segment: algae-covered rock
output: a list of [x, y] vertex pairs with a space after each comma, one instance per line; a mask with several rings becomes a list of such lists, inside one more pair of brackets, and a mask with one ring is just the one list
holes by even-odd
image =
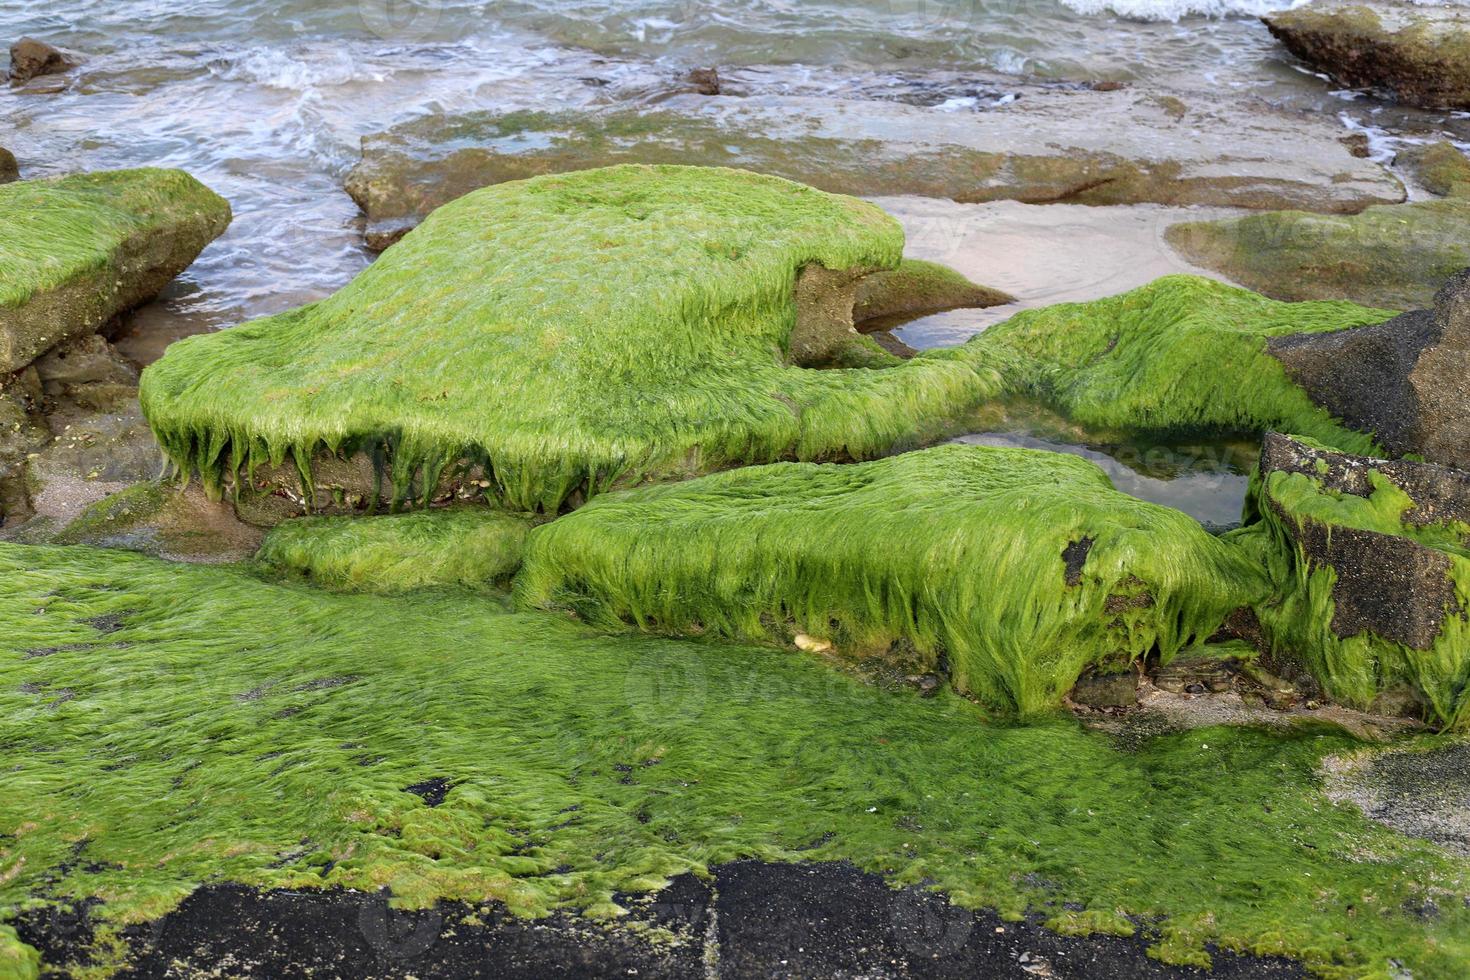
[[1295, 383], [1272, 353], [1274, 338], [1303, 334], [1324, 335], [1390, 319], [1393, 313], [1342, 302], [1283, 303], [1200, 276], [1169, 276], [1119, 296], [1025, 311], [971, 340], [963, 349], [987, 353], [1008, 368], [1010, 389], [1048, 405], [1072, 421], [1097, 431], [1166, 438], [1245, 435], [1258, 436], [1271, 429], [1293, 429], [1351, 449], [1371, 448], [1370, 427], [1355, 428], [1340, 421], [1305, 388]]
[[1433, 108], [1470, 108], [1470, 12], [1455, 4], [1422, 3], [1411, 0], [1317, 0], [1305, 6], [1275, 13], [1263, 18], [1271, 31], [1291, 52], [1345, 85], [1381, 90], [1406, 103]]
[[727, 165], [793, 179], [832, 192], [862, 195], [911, 194], [973, 202], [1001, 200], [1095, 204], [1164, 203], [1355, 212], [1369, 205], [1402, 201], [1403, 186], [1377, 164], [1354, 155], [1334, 123], [1228, 97], [1193, 95], [1186, 101], [1127, 89], [1101, 91], [1025, 85], [1019, 100], [978, 113], [949, 113], [897, 103], [780, 96], [676, 96], [649, 108], [606, 108], [590, 112], [478, 114], [420, 119], [363, 140], [363, 159], [348, 178], [346, 188], [366, 214], [368, 244], [383, 249], [434, 208], [477, 188], [509, 180], [616, 163]]
[[184, 172], [173, 170], [138, 169], [0, 184], [0, 373], [18, 370], [49, 349], [70, 338], [98, 331], [116, 316], [151, 298], [171, 279], [189, 265], [202, 248], [223, 231], [230, 220], [229, 204]]
[[1256, 608], [1274, 654], [1303, 663], [1330, 696], [1356, 708], [1369, 709], [1380, 694], [1406, 684], [1418, 693], [1431, 720], [1450, 728], [1470, 727], [1470, 478], [1470, 474], [1430, 464], [1372, 459], [1336, 452], [1311, 441], [1273, 434], [1266, 439], [1252, 501], [1261, 522], [1238, 536], [1267, 541], [1264, 553], [1279, 596]]
[[515, 590], [518, 602], [529, 607], [568, 607], [598, 626], [791, 642], [798, 633], [831, 642], [844, 656], [914, 658], [922, 669], [946, 668], [956, 688], [998, 708], [1034, 712], [1055, 706], [1089, 665], [1119, 669], [1156, 648], [1166, 661], [1185, 645], [1209, 637], [1232, 610], [1263, 599], [1266, 581], [1249, 557], [1213, 538], [1187, 515], [1116, 492], [1101, 468], [1073, 456], [1027, 450], [952, 445], [855, 465], [775, 464], [599, 498], [581, 510], [532, 532]]
[[23, 528], [22, 538], [29, 544], [80, 544], [137, 552], [174, 561], [209, 564], [243, 561], [253, 556], [262, 544], [263, 531], [239, 520], [228, 506], [207, 499], [199, 487], [178, 488], [164, 482], [151, 480], [131, 485], [89, 504], [68, 521], [48, 521], [45, 526]]
[[484, 189], [446, 206], [338, 293], [319, 303], [225, 331], [180, 340], [142, 375], [142, 406], [164, 450], [184, 473], [199, 472], [209, 490], [246, 487], [268, 467], [288, 465], [305, 477], [303, 510], [315, 507], [316, 472], [325, 465], [344, 471], [338, 495], [428, 500], [471, 492], [523, 509], [556, 510], [614, 486], [784, 458], [839, 459], [870, 457], [933, 435], [1002, 386], [996, 368], [948, 350], [875, 369], [812, 370], [856, 336], [850, 314], [863, 274], [899, 266], [902, 229], [876, 206], [768, 177], [727, 169], [627, 166], [544, 177]]
[[503, 512], [480, 506], [371, 517], [308, 517], [281, 523], [269, 532], [257, 556], [265, 564], [301, 574], [327, 587], [374, 592], [396, 592], [434, 586], [461, 586], [480, 588], [506, 583], [519, 567], [530, 522], [527, 515]]
[[852, 307], [852, 319], [861, 331], [880, 321], [885, 325], [892, 325], [921, 316], [953, 309], [999, 306], [1015, 302], [1015, 298], [1001, 291], [975, 284], [957, 272], [937, 263], [914, 259], [904, 259], [896, 269], [877, 272], [866, 277], [858, 284]]
[[1271, 338], [1269, 350], [1318, 404], [1358, 431], [1372, 432], [1380, 445], [1393, 455], [1419, 454], [1433, 462], [1470, 469], [1470, 272], [1469, 268], [1452, 279], [1438, 293], [1434, 309], [1410, 312], [1385, 322], [1329, 334], [1304, 334]]
[[1357, 215], [1323, 215], [1294, 211], [1270, 212], [1217, 221], [1176, 223], [1165, 231], [1166, 240], [1192, 263], [1218, 272], [1243, 285], [1277, 299], [1292, 301], [1346, 298], [1364, 304], [1403, 310], [1425, 307], [1451, 275], [1470, 264], [1470, 198], [1457, 197], [1370, 208]]
[[0, 183], [5, 183], [19, 179], [19, 168], [13, 153], [4, 147], [0, 147]]
[[1438, 196], [1470, 197], [1470, 157], [1449, 141], [1439, 141], [1432, 143], [1410, 147], [1399, 153], [1395, 159], [1395, 163], [1406, 167], [1414, 174], [1425, 189]]

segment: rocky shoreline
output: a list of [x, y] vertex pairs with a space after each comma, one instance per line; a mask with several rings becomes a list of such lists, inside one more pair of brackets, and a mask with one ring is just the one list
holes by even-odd
[[[147, 365], [125, 358], [111, 341], [232, 222], [227, 201], [183, 171], [145, 168], [32, 179], [0, 148], [0, 760], [26, 790], [0, 806], [0, 976], [244, 974], [781, 976], [1370, 976], [1396, 963], [1421, 980], [1470, 964], [1470, 876], [1457, 800], [1470, 700], [1470, 161], [1453, 141], [1423, 142], [1391, 158], [1329, 116], [1232, 95], [1011, 78], [990, 105], [761, 89], [706, 68], [665, 89], [553, 111], [444, 111], [370, 135], [344, 183], [376, 259], [350, 283], [319, 301], [177, 342]], [[1343, 82], [1426, 106], [1457, 106], [1458, 14], [1380, 3], [1383, 37], [1334, 0], [1320, 0], [1266, 20], [1290, 51]], [[1103, 266], [1109, 241], [1144, 242], [1165, 269], [1049, 303], [942, 240], [1030, 208], [1088, 215], [1078, 228], [1153, 222], [1077, 253]], [[1239, 521], [1217, 526], [1117, 489], [1096, 458], [1165, 482], [1198, 467], [1201, 446], [1244, 495]], [[29, 92], [73, 84], [87, 59], [28, 37], [11, 49], [11, 82]]]

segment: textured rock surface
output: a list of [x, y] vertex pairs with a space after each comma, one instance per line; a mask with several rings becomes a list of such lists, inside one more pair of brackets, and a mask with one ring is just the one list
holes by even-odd
[[1374, 432], [1380, 445], [1395, 455], [1420, 454], [1430, 461], [1470, 469], [1470, 269], [1449, 281], [1437, 295], [1434, 309], [1411, 312], [1386, 322], [1338, 332], [1273, 338], [1268, 349], [1317, 403], [1358, 430]]
[[1343, 454], [1306, 441], [1271, 433], [1265, 441], [1253, 505], [1263, 521], [1240, 537], [1263, 536], [1272, 543], [1268, 561], [1281, 598], [1256, 609], [1277, 654], [1301, 658], [1329, 694], [1355, 707], [1368, 708], [1385, 692], [1405, 683], [1418, 691], [1435, 721], [1454, 728], [1470, 723], [1470, 502], [1470, 474], [1429, 464], [1377, 460]]
[[1294, 54], [1346, 85], [1385, 91], [1404, 102], [1425, 107], [1470, 108], [1470, 11], [1459, 5], [1414, 3], [1403, 0], [1317, 0], [1305, 7], [1276, 13], [1264, 18], [1272, 33]]
[[1404, 199], [1400, 183], [1373, 162], [1355, 156], [1336, 125], [1242, 100], [1191, 95], [1187, 101], [1135, 91], [1063, 90], [1036, 86], [1015, 104], [975, 113], [945, 113], [892, 102], [857, 102], [798, 97], [675, 96], [653, 109], [576, 114], [479, 114], [415, 122], [363, 140], [363, 160], [348, 178], [347, 189], [367, 215], [368, 243], [383, 248], [434, 208], [475, 188], [513, 179], [621, 162], [726, 165], [782, 176], [833, 192], [867, 195], [912, 194], [974, 202], [1010, 199], [1030, 202], [1203, 204], [1345, 212]]
[[9, 75], [13, 82], [22, 83], [40, 75], [63, 73], [77, 66], [81, 60], [77, 55], [35, 38], [25, 37], [11, 45]]
[[231, 210], [226, 202], [181, 170], [137, 169], [14, 182], [0, 186], [0, 373], [14, 372], [65, 340], [101, 330], [115, 317], [149, 299], [192, 262], [199, 252], [228, 226]]

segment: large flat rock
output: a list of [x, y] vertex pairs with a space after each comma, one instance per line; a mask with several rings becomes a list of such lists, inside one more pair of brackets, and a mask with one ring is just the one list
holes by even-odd
[[1291, 52], [1345, 85], [1381, 90], [1406, 103], [1433, 108], [1470, 108], [1470, 9], [1460, 5], [1384, 0], [1318, 0], [1304, 7], [1280, 12], [1264, 18], [1270, 30]]
[[676, 95], [652, 107], [614, 107], [591, 112], [475, 114], [426, 118], [363, 139], [363, 159], [349, 176], [346, 188], [367, 214], [369, 243], [383, 248], [435, 207], [479, 187], [510, 180], [615, 163], [667, 163], [733, 166], [794, 179], [828, 191], [863, 195], [910, 194], [972, 202], [1007, 200], [1041, 203], [1212, 205], [1351, 213], [1405, 196], [1400, 182], [1372, 161], [1356, 156], [1345, 131], [1328, 120], [1280, 111], [1258, 102], [1196, 94], [1178, 97], [1131, 90], [1098, 91], [1029, 86], [1010, 103], [978, 112], [951, 112], [886, 101], [849, 101], [809, 97]]

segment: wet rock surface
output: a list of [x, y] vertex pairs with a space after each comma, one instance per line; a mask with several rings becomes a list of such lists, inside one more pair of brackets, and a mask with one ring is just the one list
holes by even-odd
[[24, 37], [11, 45], [9, 76], [13, 83], [24, 83], [37, 76], [64, 73], [81, 64], [80, 56], [44, 41], [29, 37]]
[[1408, 310], [1431, 305], [1434, 295], [1452, 275], [1470, 264], [1470, 198], [1455, 197], [1368, 208], [1357, 215], [1321, 215], [1286, 210], [1206, 222], [1182, 222], [1167, 229], [1164, 238], [1186, 259], [1263, 294], [1285, 301], [1343, 299], [1387, 309]]
[[1437, 294], [1434, 309], [1408, 313], [1383, 323], [1336, 332], [1287, 336], [1271, 340], [1269, 351], [1318, 404], [1359, 430], [1373, 432], [1380, 445], [1397, 456], [1415, 452], [1434, 462], [1470, 469], [1470, 269], [1452, 278]]
[[1435, 108], [1470, 108], [1470, 13], [1459, 5], [1416, 3], [1405, 0], [1316, 0], [1306, 6], [1273, 14], [1263, 18], [1271, 31], [1292, 53], [1347, 86], [1379, 90], [1412, 105]]
[[[421, 977], [572, 978], [616, 976], [746, 980], [800, 976], [895, 978], [1065, 978], [1069, 980], [1152, 980], [1207, 976], [1238, 980], [1305, 977], [1303, 969], [1288, 960], [1214, 952], [1212, 971], [1165, 965], [1147, 955], [1147, 935], [1068, 937], [1046, 930], [1037, 920], [1007, 921], [993, 912], [961, 909], [940, 894], [917, 888], [892, 889], [881, 878], [845, 863], [783, 864], [741, 861], [714, 867], [709, 881], [682, 874], [657, 894], [623, 897], [630, 916], [613, 926], [561, 914], [538, 920], [516, 919], [498, 907], [445, 903], [418, 912], [390, 909], [386, 896], [338, 890], [260, 892], [237, 885], [205, 886], [161, 920], [123, 931], [132, 961], [119, 978], [190, 977], [214, 971], [224, 963], [234, 977], [315, 976], [337, 978]], [[47, 963], [64, 964], [94, 929], [95, 907], [87, 906], [65, 913], [24, 917], [17, 923], [22, 938], [40, 949]], [[662, 929], [670, 938], [655, 943], [638, 929]]]
[[[420, 120], [363, 140], [363, 160], [347, 178], [347, 189], [366, 215], [369, 246], [385, 248], [436, 207], [477, 188], [519, 178], [617, 163], [679, 163], [736, 166], [808, 183], [823, 190], [857, 194], [911, 194], [970, 202], [1010, 200], [1039, 203], [1216, 205], [1350, 213], [1403, 199], [1402, 184], [1376, 164], [1355, 155], [1337, 127], [1252, 102], [1192, 94], [1182, 98], [1124, 89], [1105, 90], [1033, 86], [1012, 102], [978, 112], [941, 112], [903, 103], [778, 96], [676, 95], [649, 109], [612, 108], [597, 112], [481, 114]], [[1294, 147], [1288, 158], [1278, 151], [1284, 143]]]
[[13, 153], [4, 147], [0, 147], [0, 184], [13, 181], [19, 178], [19, 168]]

